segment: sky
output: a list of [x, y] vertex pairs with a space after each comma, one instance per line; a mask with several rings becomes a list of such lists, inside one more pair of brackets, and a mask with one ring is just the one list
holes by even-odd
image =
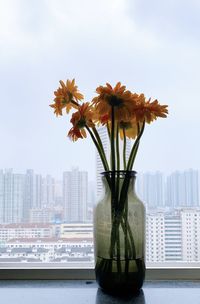
[[146, 127], [141, 143], [134, 169], [138, 171], [160, 171], [168, 173], [176, 170], [199, 169], [200, 150], [199, 137], [200, 120], [199, 115], [200, 111], [199, 92], [200, 81], [199, 77], [200, 65], [200, 2], [196, 0], [175, 0], [161, 1], [151, 0], [61, 0], [0, 0], [0, 81], [1, 85], [0, 138], [0, 168], [13, 168], [15, 172], [23, 172], [28, 168], [33, 168], [36, 173], [51, 174], [60, 179], [62, 172], [75, 167], [89, 172], [89, 179], [93, 180], [96, 176], [95, 157], [95, 149], [89, 138], [73, 143], [67, 138], [70, 116], [56, 117], [49, 105], [53, 102], [54, 92], [59, 87], [59, 80], [63, 80], [75, 78], [80, 91], [85, 95], [85, 101], [90, 101], [95, 95], [95, 88], [108, 82], [113, 85], [120, 80], [130, 90], [157, 99], [160, 103], [169, 105], [169, 118], [161, 119]]

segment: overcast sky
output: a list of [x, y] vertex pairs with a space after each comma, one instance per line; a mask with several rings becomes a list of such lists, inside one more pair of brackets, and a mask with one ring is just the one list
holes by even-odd
[[63, 171], [75, 166], [88, 171], [90, 180], [95, 178], [95, 150], [89, 139], [72, 143], [66, 136], [70, 126], [68, 115], [57, 119], [48, 105], [52, 103], [54, 90], [58, 87], [60, 79], [75, 78], [80, 90], [88, 102], [95, 94], [95, 87], [108, 81], [113, 85], [119, 80], [134, 92], [144, 92], [147, 97], [157, 98], [161, 103], [169, 105], [169, 118], [159, 120], [146, 128], [139, 151], [135, 168], [138, 171], [156, 171], [170, 172], [177, 169], [182, 170], [190, 168], [199, 169], [200, 153], [200, 120], [199, 116], [200, 110], [199, 90], [200, 84], [200, 1], [170, 0], [166, 1], [152, 0], [43, 0], [0, 0], [0, 72], [1, 95], [0, 130], [0, 168], [14, 168], [15, 172], [22, 172], [27, 168], [33, 168], [38, 173], [51, 174], [59, 178]]

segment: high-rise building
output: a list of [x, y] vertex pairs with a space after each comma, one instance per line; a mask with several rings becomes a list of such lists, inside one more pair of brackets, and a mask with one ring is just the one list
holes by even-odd
[[200, 210], [195, 208], [189, 209], [190, 208], [185, 208], [181, 210], [182, 235], [182, 243], [183, 257], [183, 261], [191, 262], [192, 261], [199, 261], [200, 259], [200, 235], [199, 237], [200, 229]]
[[75, 168], [70, 171], [66, 172], [63, 173], [63, 192], [64, 214], [64, 220], [67, 222], [85, 222], [87, 219], [87, 211], [88, 189], [88, 173], [84, 171], [80, 171], [76, 168]]
[[146, 256], [147, 262], [174, 262], [182, 260], [182, 245], [184, 241], [182, 238], [182, 229], [181, 231], [182, 226], [181, 221], [180, 214], [170, 213], [172, 214], [166, 214], [163, 212], [156, 212], [154, 213], [147, 214], [146, 225]]
[[34, 172], [32, 169], [28, 169], [26, 172], [25, 177], [25, 186], [24, 199], [23, 216], [23, 222], [29, 222], [30, 213], [30, 209], [34, 206]]
[[0, 170], [0, 223], [4, 223], [4, 175], [3, 170]]
[[136, 192], [137, 194], [141, 199], [144, 203], [147, 208], [152, 209], [150, 208], [164, 207], [164, 181], [163, 174], [160, 172], [155, 172], [153, 173], [143, 173], [145, 174], [140, 173], [137, 175], [136, 184]]
[[13, 174], [12, 169], [6, 169], [4, 175], [4, 217], [3, 215], [4, 219], [3, 222], [6, 223], [12, 223], [13, 221]]
[[174, 262], [183, 260], [182, 259], [182, 244], [183, 242], [182, 237], [182, 233], [181, 226], [182, 228], [180, 214], [166, 214], [164, 220], [165, 224], [164, 228], [165, 240], [165, 261], [171, 261], [169, 262], [176, 261]]
[[24, 188], [25, 176], [22, 174], [13, 174], [12, 194], [12, 223], [21, 223], [23, 220], [23, 214], [24, 196]]
[[51, 175], [47, 175], [44, 179], [43, 177], [42, 186], [42, 206], [45, 207], [49, 207], [54, 205], [55, 203], [55, 180]]
[[63, 206], [63, 200], [62, 185], [62, 181], [60, 180], [55, 180], [55, 205], [62, 206]]
[[199, 206], [199, 198], [198, 177], [198, 172], [199, 171], [190, 169], [191, 170], [188, 170], [183, 172], [177, 171], [173, 173], [167, 178], [166, 193], [166, 206], [173, 208], [180, 207], [184, 206], [191, 207]]
[[[105, 171], [99, 155], [97, 151], [96, 152], [96, 164], [97, 184], [97, 197], [100, 197], [101, 194], [103, 189], [103, 186], [101, 173]], [[99, 135], [101, 139], [108, 162], [110, 165], [110, 141], [108, 136], [106, 127], [99, 127], [98, 130]], [[122, 155], [123, 147], [123, 141], [120, 140], [119, 142], [120, 154], [120, 162], [121, 166], [119, 167], [123, 168], [123, 159]], [[126, 159], [128, 159], [131, 149], [131, 140], [127, 140], [126, 145]]]
[[0, 204], [1, 208], [0, 213], [0, 223], [20, 223], [23, 219], [23, 214], [24, 194], [24, 185], [25, 187], [24, 180], [24, 175], [22, 174], [13, 174], [13, 173], [12, 169], [7, 169], [4, 173], [2, 169], [0, 172]]
[[26, 171], [25, 178], [25, 182], [24, 199], [23, 218], [23, 222], [29, 222], [30, 220], [30, 210], [35, 208], [36, 209], [41, 208], [42, 206], [42, 176], [38, 174], [34, 174], [34, 170], [30, 169]]
[[34, 177], [34, 195], [33, 204], [32, 208], [41, 208], [42, 206], [42, 176], [38, 174], [37, 173]]
[[146, 221], [146, 258], [147, 262], [163, 262], [165, 259], [165, 237], [164, 224], [165, 226], [164, 219], [164, 213], [160, 212], [161, 213], [157, 213], [147, 214]]

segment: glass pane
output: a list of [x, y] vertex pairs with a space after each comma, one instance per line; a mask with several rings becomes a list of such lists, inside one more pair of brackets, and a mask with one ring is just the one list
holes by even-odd
[[[149, 98], [158, 99], [160, 103], [169, 105], [169, 117], [146, 126], [140, 145], [134, 169], [138, 171], [137, 180], [137, 193], [146, 205], [146, 254], [147, 266], [196, 266], [200, 259], [200, 248], [199, 163], [200, 147], [198, 143], [199, 117], [200, 108], [199, 97], [199, 33], [200, 29], [199, 8], [198, 1], [168, 1], [164, 2], [142, 0], [124, 1], [105, 0], [99, 1], [85, 0], [27, 1], [1, 0], [0, 5], [0, 71], [1, 93], [0, 134], [0, 266], [16, 263], [62, 265], [66, 267], [93, 267], [93, 207], [100, 195], [102, 188], [99, 174], [103, 169], [91, 140], [88, 136], [73, 143], [66, 137], [71, 126], [69, 116], [56, 117], [49, 105], [53, 103], [54, 92], [59, 86], [59, 80], [75, 79], [87, 102], [95, 96], [95, 88], [108, 82], [114, 85], [119, 81], [132, 91], [143, 92]], [[108, 158], [109, 154], [107, 138], [103, 131], [99, 130]], [[131, 150], [132, 142], [127, 142], [127, 152]]]

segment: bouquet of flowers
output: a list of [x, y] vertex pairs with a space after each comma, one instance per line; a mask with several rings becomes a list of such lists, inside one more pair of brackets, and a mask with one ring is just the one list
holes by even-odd
[[[113, 87], [108, 83], [104, 86], [97, 87], [96, 91], [97, 95], [89, 102], [83, 102], [84, 97], [79, 91], [74, 78], [72, 81], [68, 80], [66, 82], [60, 81], [60, 87], [53, 93], [55, 94], [54, 103], [50, 105], [54, 110], [54, 113], [58, 116], [73, 111], [70, 122], [72, 126], [68, 133], [69, 138], [73, 141], [86, 138], [88, 134], [91, 138], [100, 156], [105, 172], [105, 177], [110, 191], [111, 227], [109, 251], [110, 260], [116, 256], [117, 264], [117, 272], [122, 273], [120, 246], [120, 242], [119, 229], [123, 230], [124, 236], [125, 257], [136, 255], [135, 250], [134, 240], [128, 219], [127, 206], [127, 196], [130, 180], [130, 176], [138, 150], [141, 138], [145, 129], [145, 125], [154, 121], [159, 117], [164, 118], [168, 115], [167, 105], [162, 105], [156, 100], [146, 99], [144, 94], [138, 94], [129, 90], [119, 82]], [[110, 141], [110, 162], [107, 158], [101, 138], [98, 131], [98, 126], [103, 126], [107, 129], [107, 133]], [[132, 140], [133, 142], [130, 154], [126, 160], [127, 139]], [[99, 266], [97, 262], [96, 268], [112, 269], [112, 263], [106, 266], [106, 262], [101, 261]], [[121, 168], [123, 171], [123, 182], [120, 181], [120, 176]], [[120, 152], [119, 143], [123, 140], [123, 148]], [[125, 267], [125, 272], [127, 272], [129, 267], [128, 261]], [[122, 158], [122, 163], [119, 162]]]

